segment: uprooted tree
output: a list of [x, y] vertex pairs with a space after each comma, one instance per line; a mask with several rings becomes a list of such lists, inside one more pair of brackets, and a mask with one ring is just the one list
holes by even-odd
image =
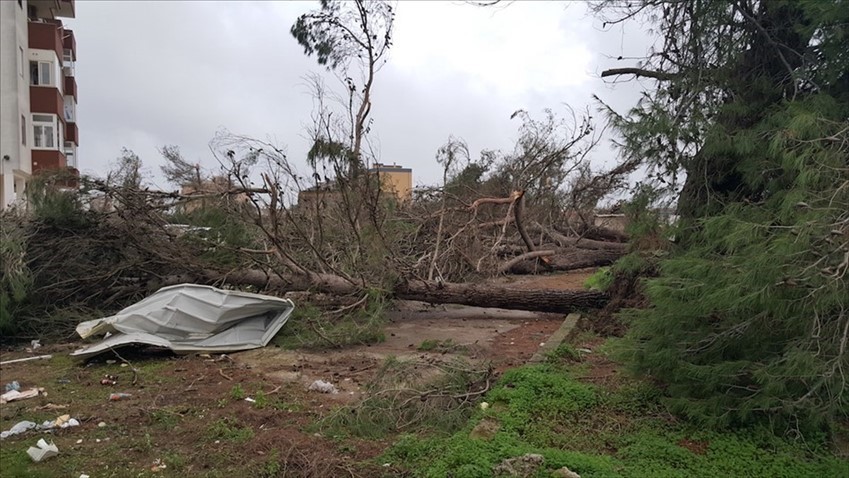
[[820, 429], [849, 414], [849, 280], [849, 63], [847, 35], [849, 4], [839, 1], [798, 2], [749, 0], [672, 2], [649, 0], [599, 6], [607, 24], [642, 19], [660, 30], [661, 42], [637, 67], [616, 68], [601, 73], [604, 78], [644, 77], [656, 80], [656, 88], [625, 116], [612, 115], [622, 137], [624, 158], [644, 162], [672, 194], [678, 195], [679, 225], [670, 258], [659, 263], [660, 277], [646, 284], [652, 307], [630, 312], [629, 357], [634, 369], [665, 381], [673, 409], [699, 421], [722, 426], [767, 421], [779, 431], [807, 432]]

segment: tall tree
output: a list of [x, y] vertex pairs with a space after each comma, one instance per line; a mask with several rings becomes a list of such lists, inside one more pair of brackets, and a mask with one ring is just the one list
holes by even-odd
[[[319, 64], [340, 73], [348, 90], [348, 113], [350, 125], [350, 171], [354, 175], [362, 165], [362, 152], [364, 137], [368, 129], [372, 104], [372, 91], [376, 74], [385, 61], [391, 45], [392, 31], [395, 13], [392, 3], [378, 0], [356, 0], [352, 2], [333, 0], [321, 0], [319, 9], [300, 15], [290, 31], [309, 57], [315, 55]], [[359, 79], [353, 79], [352, 66], [359, 70]], [[334, 138], [323, 138], [323, 142], [329, 144]]]
[[625, 314], [633, 319], [627, 342], [633, 369], [665, 381], [673, 408], [707, 424], [728, 425], [766, 421], [780, 430], [802, 432], [824, 428], [849, 412], [849, 159], [849, 3], [838, 0], [801, 1], [789, 0], [695, 0], [684, 2], [646, 0], [639, 2], [604, 4], [598, 8], [608, 24], [643, 19], [660, 33], [660, 46], [636, 66], [606, 70], [602, 77], [642, 77], [656, 80], [656, 88], [645, 93], [636, 109], [613, 119], [624, 139], [622, 149], [626, 159], [644, 161], [659, 178], [680, 189], [678, 244], [660, 265], [661, 275], [645, 287], [653, 307]]

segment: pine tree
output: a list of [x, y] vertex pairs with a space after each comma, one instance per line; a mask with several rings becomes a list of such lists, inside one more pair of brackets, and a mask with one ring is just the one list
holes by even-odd
[[768, 421], [779, 429], [818, 430], [849, 411], [849, 195], [849, 4], [840, 0], [818, 1], [697, 0], [686, 2], [649, 1], [607, 14], [612, 22], [643, 15], [661, 30], [664, 44], [639, 67], [606, 71], [604, 76], [629, 74], [657, 79], [658, 85], [629, 115], [613, 117], [622, 135], [626, 158], [641, 157], [678, 197], [680, 221], [675, 250], [660, 266], [660, 277], [646, 283], [651, 308], [625, 312], [633, 325], [626, 341], [633, 370], [665, 381], [673, 409], [709, 424], [729, 425]]

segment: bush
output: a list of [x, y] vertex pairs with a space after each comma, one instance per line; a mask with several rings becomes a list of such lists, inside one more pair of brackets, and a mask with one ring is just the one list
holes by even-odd
[[[847, 347], [849, 324], [849, 275], [846, 270], [849, 253], [849, 176], [844, 145], [826, 138], [846, 134], [845, 125], [825, 119], [847, 117], [829, 98], [818, 98], [790, 104], [772, 114], [743, 139], [730, 132], [725, 145], [712, 147], [745, 148], [762, 156], [753, 158], [754, 163], [781, 165], [767, 175], [760, 167], [746, 179], [766, 192], [762, 201], [727, 203], [720, 212], [703, 218], [687, 233], [685, 246], [660, 263], [661, 276], [647, 282], [645, 290], [652, 307], [629, 311], [623, 315], [632, 324], [623, 354], [636, 372], [651, 375], [666, 383], [671, 409], [700, 423], [719, 427], [765, 423], [777, 431], [812, 432], [828, 428], [828, 424], [849, 414], [849, 395], [845, 378], [849, 365]], [[743, 144], [756, 139], [765, 141], [753, 148]]]

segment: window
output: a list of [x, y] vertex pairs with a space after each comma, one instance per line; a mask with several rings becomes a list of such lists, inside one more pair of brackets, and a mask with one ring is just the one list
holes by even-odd
[[47, 86], [52, 85], [51, 76], [52, 66], [52, 62], [44, 62], [30, 61], [30, 77], [32, 85], [36, 85]]
[[24, 57], [24, 52], [22, 47], [19, 47], [19, 72], [21, 77], [24, 77], [24, 64], [25, 66]]
[[75, 155], [74, 144], [73, 142], [65, 141], [64, 144], [64, 153], [66, 157], [66, 164], [72, 167], [76, 167]]
[[27, 128], [26, 119], [24, 115], [21, 115], [21, 137], [22, 145], [26, 147], [26, 132]]
[[55, 135], [56, 129], [56, 124], [55, 116], [49, 115], [34, 115], [32, 116], [33, 122], [34, 140], [33, 147], [38, 148], [55, 149], [56, 147]]
[[72, 62], [73, 61], [72, 52], [70, 49], [64, 49], [63, 52], [63, 64], [67, 64]]

